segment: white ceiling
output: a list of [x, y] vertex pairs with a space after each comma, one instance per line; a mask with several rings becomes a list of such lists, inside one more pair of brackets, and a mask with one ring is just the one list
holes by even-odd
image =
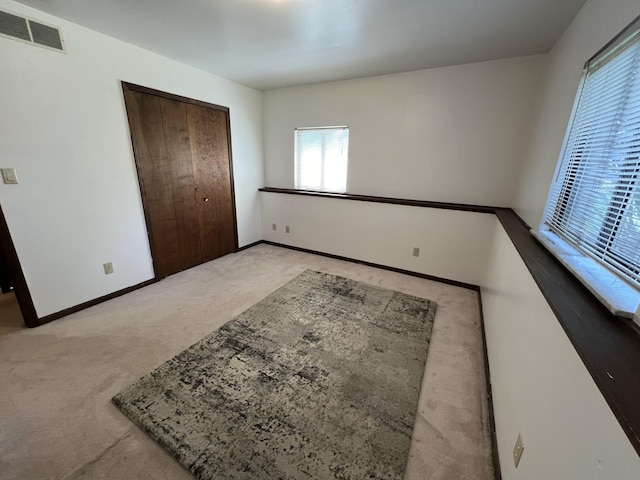
[[22, 3], [201, 69], [261, 90], [290, 86], [483, 61], [548, 52], [586, 0], [107, 0], [18, 0]]

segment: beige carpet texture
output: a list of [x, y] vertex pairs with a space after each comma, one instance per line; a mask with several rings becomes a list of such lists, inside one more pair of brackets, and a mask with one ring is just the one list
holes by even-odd
[[260, 245], [171, 276], [160, 282], [35, 329], [22, 329], [13, 294], [0, 295], [0, 452], [0, 479], [185, 479], [194, 478], [175, 459], [134, 424], [111, 403], [111, 398], [146, 374], [210, 334], [308, 269], [435, 301], [438, 305], [420, 392], [404, 478], [443, 480], [494, 480], [478, 296], [474, 291], [379, 269], [267, 245]]

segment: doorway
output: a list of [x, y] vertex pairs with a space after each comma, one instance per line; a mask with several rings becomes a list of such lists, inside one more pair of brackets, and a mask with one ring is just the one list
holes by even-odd
[[1, 206], [0, 207], [0, 277], [1, 281], [0, 290], [0, 311], [3, 322], [0, 326], [0, 331], [4, 332], [15, 328], [22, 328], [23, 324], [29, 327], [35, 327], [40, 324], [24, 274]]
[[230, 132], [229, 109], [199, 101], [123, 82], [123, 90], [156, 279], [161, 279], [167, 276], [236, 251], [238, 246]]
[[17, 299], [13, 291], [13, 283], [11, 279], [7, 257], [0, 243], [0, 335], [12, 332], [18, 329], [24, 328], [24, 322], [22, 317]]
[[10, 276], [9, 271], [8, 261], [4, 252], [0, 244], [0, 294], [10, 294], [13, 290], [13, 283]]

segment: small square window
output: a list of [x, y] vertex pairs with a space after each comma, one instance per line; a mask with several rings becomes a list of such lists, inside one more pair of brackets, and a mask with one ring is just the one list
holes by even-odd
[[299, 128], [295, 130], [294, 152], [295, 156], [295, 188], [299, 189], [342, 193], [346, 192], [348, 156], [349, 130], [346, 126], [335, 127]]

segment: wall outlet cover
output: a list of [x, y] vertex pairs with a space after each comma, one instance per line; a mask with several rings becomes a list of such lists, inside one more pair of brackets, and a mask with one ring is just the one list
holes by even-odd
[[416, 247], [414, 247], [413, 250], [413, 256], [415, 257], [419, 257], [420, 252], [420, 248]]
[[288, 226], [285, 227], [285, 232], [288, 233], [290, 233], [290, 227]]
[[272, 226], [272, 230], [276, 231], [276, 227], [277, 228], [275, 223], [273, 223]]
[[520, 462], [524, 449], [524, 445], [521, 433], [519, 433], [513, 451], [514, 466], [517, 468]]
[[17, 174], [16, 173], [15, 169], [11, 168], [2, 168], [0, 170], [2, 174], [3, 182], [6, 184], [18, 184]]
[[113, 274], [114, 273], [113, 264], [110, 262], [103, 264], [103, 266], [105, 275]]

